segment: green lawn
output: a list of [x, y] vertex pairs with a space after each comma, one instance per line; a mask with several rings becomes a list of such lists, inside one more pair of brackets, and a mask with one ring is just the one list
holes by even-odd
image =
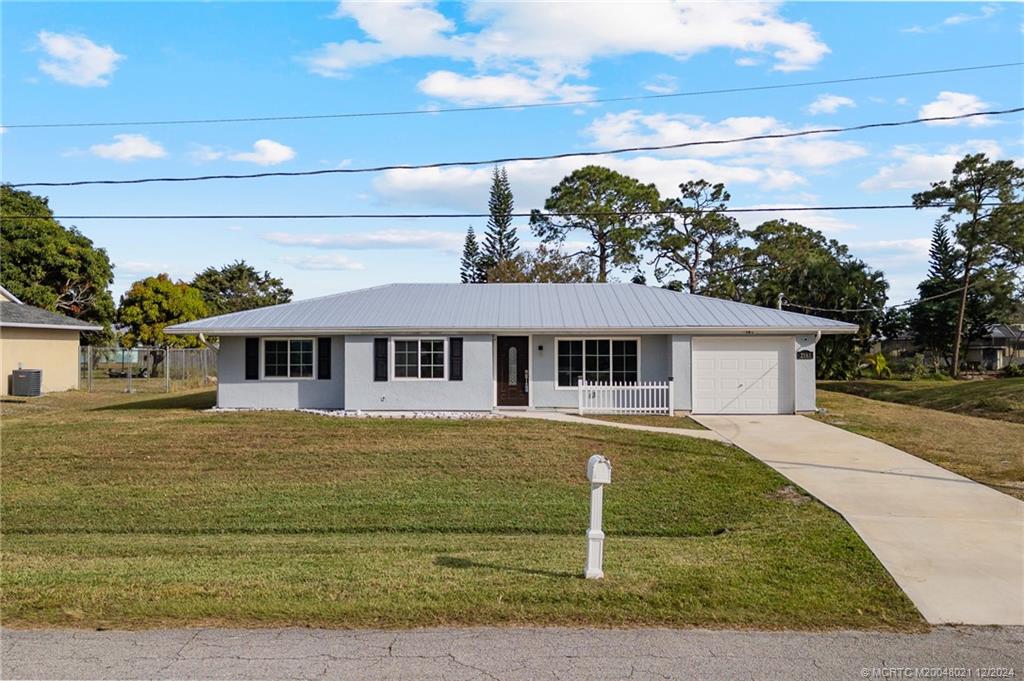
[[863, 398], [838, 392], [818, 391], [818, 404], [826, 409], [826, 413], [817, 417], [826, 422], [886, 443], [1008, 494], [1024, 500], [1024, 425]]
[[[2, 616], [6, 626], [136, 627], [189, 625], [370, 627], [505, 624], [659, 625], [824, 628], [919, 628], [920, 616], [852, 530], [834, 513], [787, 488], [787, 481], [740, 450], [714, 442], [601, 427], [518, 419], [467, 421], [335, 419], [300, 413], [206, 413], [210, 392], [165, 397], [71, 394], [2, 405]], [[581, 580], [588, 495], [583, 466], [592, 452], [602, 452], [614, 461], [614, 483], [606, 493], [606, 580]]]
[[587, 415], [586, 418], [614, 422], [641, 425], [696, 430], [705, 430], [705, 428], [687, 416], [674, 416], [650, 414], [639, 414], [637, 415]]
[[918, 380], [914, 381], [884, 380], [823, 381], [818, 383], [821, 389], [855, 395], [872, 399], [898, 403], [961, 414], [1024, 424], [1024, 378], [956, 381]]

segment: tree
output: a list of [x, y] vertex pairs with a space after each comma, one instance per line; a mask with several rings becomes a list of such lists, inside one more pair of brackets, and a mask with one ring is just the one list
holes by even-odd
[[29, 304], [76, 318], [101, 324], [108, 329], [115, 316], [113, 299], [108, 289], [113, 281], [113, 267], [105, 250], [97, 247], [74, 227], [65, 227], [54, 218], [46, 198], [0, 185], [0, 283], [20, 299]]
[[477, 240], [472, 225], [467, 230], [463, 251], [460, 263], [460, 274], [462, 283], [482, 283], [486, 282], [486, 272]]
[[736, 280], [743, 300], [748, 303], [775, 307], [781, 293], [790, 310], [859, 324], [861, 330], [852, 337], [844, 335], [823, 337], [818, 345], [818, 371], [821, 378], [851, 378], [857, 371], [860, 357], [876, 334], [888, 286], [882, 274], [850, 255], [846, 246], [802, 225], [781, 220], [774, 220], [762, 224], [750, 232], [754, 247], [744, 255], [744, 275]]
[[135, 282], [121, 299], [118, 314], [118, 321], [129, 328], [121, 341], [126, 348], [141, 345], [187, 347], [197, 347], [201, 344], [196, 336], [172, 336], [164, 334], [164, 328], [169, 325], [194, 320], [208, 315], [206, 305], [199, 290], [182, 281], [173, 282], [166, 273]]
[[518, 251], [518, 237], [512, 223], [514, 206], [512, 193], [506, 169], [502, 167], [494, 167], [488, 205], [490, 215], [484, 237], [482, 252], [482, 266], [486, 270], [514, 257]]
[[292, 290], [285, 287], [282, 280], [273, 276], [267, 271], [260, 273], [242, 259], [220, 268], [208, 267], [194, 277], [191, 286], [198, 290], [209, 314], [216, 315], [290, 302], [293, 294]]
[[985, 272], [991, 277], [1002, 278], [1006, 272], [1024, 264], [1024, 231], [1020, 228], [1024, 211], [1021, 201], [1024, 190], [1024, 171], [1009, 160], [991, 162], [985, 154], [966, 155], [954, 165], [951, 179], [933, 183], [930, 190], [912, 195], [915, 207], [945, 206], [945, 211], [936, 224], [952, 227], [951, 234], [960, 251], [958, 282], [960, 292], [953, 343], [951, 374], [955, 377], [959, 375], [969, 297], [968, 292], [974, 281]]
[[735, 296], [734, 273], [739, 268], [742, 251], [739, 241], [742, 232], [736, 219], [724, 212], [730, 197], [723, 184], [712, 184], [704, 180], [685, 182], [679, 185], [681, 196], [664, 201], [664, 208], [673, 214], [657, 222], [644, 240], [644, 246], [654, 252], [655, 275], [659, 282], [670, 276], [682, 273], [686, 276], [688, 293], [730, 298]]
[[919, 298], [924, 301], [912, 306], [910, 312], [910, 328], [916, 345], [931, 353], [935, 359], [944, 358], [952, 367], [954, 356], [953, 351], [959, 303], [958, 296], [944, 295], [957, 290], [961, 270], [960, 255], [950, 240], [945, 226], [940, 224], [934, 227], [929, 252], [929, 267], [927, 276], [918, 286]]
[[511, 258], [500, 263], [488, 270], [487, 279], [488, 283], [589, 283], [595, 280], [594, 265], [591, 259], [580, 255], [567, 255], [556, 249], [540, 244], [535, 251], [520, 252]]
[[596, 262], [598, 282], [605, 283], [612, 267], [636, 268], [640, 259], [639, 248], [641, 239], [656, 218], [649, 213], [659, 210], [661, 203], [658, 192], [653, 184], [647, 184], [604, 167], [590, 165], [574, 171], [553, 188], [544, 205], [545, 210], [552, 215], [533, 210], [530, 221], [533, 233], [546, 244], [560, 246], [571, 233], [582, 232], [594, 243], [571, 255], [581, 255]]

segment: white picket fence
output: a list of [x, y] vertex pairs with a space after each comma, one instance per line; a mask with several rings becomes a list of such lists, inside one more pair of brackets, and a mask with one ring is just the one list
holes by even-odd
[[596, 414], [665, 414], [670, 415], [674, 413], [674, 398], [673, 381], [657, 382], [611, 383], [587, 382], [581, 378], [578, 383], [578, 411], [580, 415], [587, 413]]

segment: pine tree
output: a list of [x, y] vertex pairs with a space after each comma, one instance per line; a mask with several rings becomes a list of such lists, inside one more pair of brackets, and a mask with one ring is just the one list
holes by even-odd
[[461, 283], [481, 283], [485, 282], [485, 269], [483, 265], [479, 246], [472, 225], [467, 230], [460, 266]]
[[[941, 298], [926, 301], [913, 306], [910, 313], [910, 328], [916, 344], [931, 354], [936, 367], [940, 358], [952, 365], [956, 330], [958, 301], [957, 296], [946, 296]], [[943, 225], [938, 225], [933, 229], [929, 257], [928, 276], [917, 286], [920, 299], [943, 295], [958, 289], [961, 267], [961, 258]]]
[[519, 248], [516, 230], [512, 225], [513, 197], [506, 169], [502, 167], [494, 167], [488, 205], [490, 214], [483, 244], [482, 255], [485, 270], [516, 257]]

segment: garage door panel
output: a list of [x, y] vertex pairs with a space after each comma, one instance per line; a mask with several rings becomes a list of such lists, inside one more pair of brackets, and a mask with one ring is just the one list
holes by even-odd
[[792, 338], [785, 337], [756, 337], [752, 338], [696, 338], [693, 347], [693, 409], [695, 413], [790, 413], [794, 410], [793, 359], [795, 346]]

